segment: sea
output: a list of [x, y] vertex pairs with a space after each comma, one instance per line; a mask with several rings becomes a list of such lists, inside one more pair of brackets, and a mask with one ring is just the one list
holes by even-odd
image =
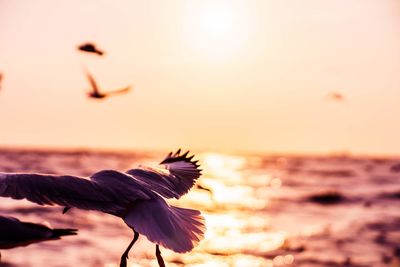
[[[205, 217], [207, 229], [204, 239], [190, 253], [180, 254], [161, 247], [166, 266], [211, 267], [271, 267], [276, 266], [325, 267], [400, 267], [400, 158], [368, 157], [359, 157], [343, 154], [319, 156], [311, 155], [280, 155], [201, 153], [195, 156], [200, 162], [203, 173], [195, 187], [183, 197], [170, 203], [181, 207], [199, 209]], [[79, 228], [78, 235], [2, 251], [1, 266], [35, 267], [39, 266], [56, 267], [82, 266], [87, 267], [118, 267], [121, 255], [133, 238], [133, 233], [120, 218], [98, 212], [73, 209], [62, 215], [62, 207], [37, 205], [24, 200], [14, 200], [0, 197], [0, 215], [12, 216], [24, 221], [44, 224], [56, 228]], [[168, 153], [150, 152], [121, 152], [74, 150], [40, 150], [0, 149], [0, 172], [31, 172], [76, 175], [86, 177], [100, 170], [109, 169], [124, 171], [141, 165], [156, 166]], [[128, 267], [158, 266], [155, 256], [155, 245], [149, 242], [145, 236], [141, 236], [129, 253]]]

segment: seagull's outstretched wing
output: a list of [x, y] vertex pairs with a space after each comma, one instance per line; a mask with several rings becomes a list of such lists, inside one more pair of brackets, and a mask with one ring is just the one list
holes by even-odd
[[131, 176], [127, 174], [117, 171], [113, 170], [102, 170], [92, 175], [90, 178], [93, 182], [100, 186], [105, 194], [110, 196], [118, 202], [122, 201], [126, 203], [130, 203], [136, 200], [147, 200], [151, 199], [154, 195], [154, 193], [139, 183]]
[[164, 165], [164, 168], [156, 168], [142, 167], [135, 169], [128, 170], [127, 173], [131, 175], [140, 183], [146, 187], [156, 192], [166, 198], [174, 198], [178, 199], [183, 195], [189, 191], [201, 174], [201, 169], [199, 169], [198, 161], [192, 161], [194, 155], [188, 157], [189, 151], [183, 154], [180, 154], [180, 149], [175, 153], [169, 153], [165, 159], [159, 164]]
[[84, 68], [85, 73], [88, 80], [91, 85], [92, 89], [95, 94], [99, 94], [99, 89], [96, 82], [93, 77], [87, 69], [88, 68]]
[[107, 92], [106, 94], [110, 95], [113, 94], [117, 94], [124, 93], [128, 92], [131, 88], [131, 86], [127, 86], [127, 87], [120, 89], [112, 91]]
[[77, 235], [77, 229], [52, 229], [46, 226], [45, 225], [27, 222], [23, 222], [15, 218], [11, 217], [0, 216], [0, 229], [3, 231], [0, 231], [0, 249], [5, 249], [12, 248], [20, 246], [25, 246], [30, 244], [48, 240], [54, 240], [59, 239], [63, 236], [72, 235]]
[[138, 199], [150, 199], [149, 195], [144, 192], [141, 187], [130, 188], [127, 180], [135, 180], [128, 175], [115, 171], [101, 171], [93, 175], [90, 180], [81, 177], [38, 174], [0, 173], [0, 196], [16, 199], [26, 199], [40, 205], [58, 205], [68, 207], [73, 207], [86, 210], [96, 210], [113, 214], [117, 214], [126, 209], [128, 203]]

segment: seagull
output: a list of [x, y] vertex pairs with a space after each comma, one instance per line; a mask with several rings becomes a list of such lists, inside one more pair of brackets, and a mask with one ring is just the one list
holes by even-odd
[[[72, 235], [76, 235], [77, 229], [52, 229], [44, 225], [27, 222], [23, 222], [17, 219], [12, 217], [0, 216], [0, 249], [9, 249], [21, 246], [26, 246], [30, 244], [50, 240], [55, 240], [59, 239], [63, 236]], [[0, 255], [0, 261], [1, 259], [1, 253]]]
[[95, 45], [91, 43], [85, 43], [79, 46], [78, 45], [78, 50], [85, 52], [99, 54], [97, 55], [101, 56], [105, 53], [104, 52], [98, 49], [97, 49]]
[[327, 98], [332, 99], [330, 100], [339, 101], [337, 102], [343, 101], [345, 100], [345, 96], [343, 94], [336, 92], [332, 92], [328, 94], [327, 93]]
[[88, 71], [87, 69], [84, 69], [87, 77], [92, 87], [92, 91], [88, 92], [88, 96], [92, 98], [99, 99], [105, 98], [106, 97], [112, 94], [126, 93], [127, 92], [131, 89], [131, 86], [128, 86], [122, 89], [117, 90], [108, 92], [106, 93], [102, 93], [100, 92], [96, 82], [93, 77]]
[[179, 198], [191, 189], [201, 174], [200, 166], [197, 161], [192, 160], [194, 155], [188, 157], [189, 151], [181, 155], [180, 148], [177, 152], [168, 154], [166, 158], [161, 162], [159, 167], [154, 168], [141, 166], [124, 172], [112, 170], [103, 170], [93, 174], [87, 179], [81, 177], [64, 175], [31, 174], [17, 173], [0, 173], [0, 196], [16, 199], [26, 199], [40, 205], [57, 205], [64, 206], [64, 214], [71, 208], [76, 208], [86, 210], [96, 210], [122, 218], [127, 226], [133, 230], [134, 235], [133, 239], [121, 257], [120, 267], [127, 267], [128, 253], [141, 234], [146, 236], [148, 240], [156, 244], [156, 257], [160, 267], [165, 266], [160, 250], [159, 245], [179, 253], [190, 252], [204, 236], [205, 229], [204, 218], [198, 210], [176, 207], [168, 204], [165, 199]]
[[3, 79], [3, 75], [0, 71], [0, 90], [1, 88], [1, 83]]

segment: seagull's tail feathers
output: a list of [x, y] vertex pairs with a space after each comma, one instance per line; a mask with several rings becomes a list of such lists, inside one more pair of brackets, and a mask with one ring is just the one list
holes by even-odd
[[205, 229], [204, 218], [198, 210], [188, 209], [170, 206], [163, 200], [148, 200], [137, 203], [132, 207], [127, 215], [124, 219], [125, 223], [131, 227], [136, 231], [146, 236], [150, 241], [179, 253], [184, 253], [192, 250], [204, 236]]
[[77, 229], [52, 229], [52, 238], [53, 238], [57, 239], [63, 237], [61, 236], [73, 235], [77, 235]]

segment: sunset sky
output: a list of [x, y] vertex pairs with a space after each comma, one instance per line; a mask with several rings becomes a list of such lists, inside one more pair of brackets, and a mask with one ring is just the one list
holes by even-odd
[[[319, 0], [199, 1], [148, 1], [106, 1], [0, 0], [0, 72], [4, 73], [0, 98], [0, 146], [139, 149], [171, 150], [180, 147], [194, 150], [316, 153], [347, 152], [367, 154], [400, 154], [400, 2], [396, 0], [346, 0], [324, 1]], [[104, 90], [116, 89], [131, 84], [135, 86], [133, 92], [98, 101], [87, 98], [86, 93], [90, 87], [82, 71], [82, 64], [88, 68]], [[103, 57], [78, 53], [76, 46], [90, 40], [107, 53]], [[326, 97], [330, 92], [339, 92], [345, 96], [345, 101], [335, 101]]]

